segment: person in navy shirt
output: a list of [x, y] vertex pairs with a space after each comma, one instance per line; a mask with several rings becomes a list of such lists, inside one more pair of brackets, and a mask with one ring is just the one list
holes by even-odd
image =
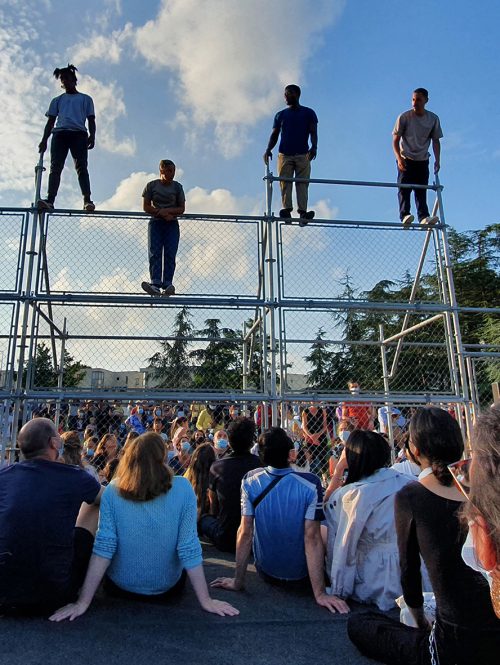
[[[310, 179], [311, 161], [316, 158], [317, 150], [317, 129], [318, 119], [313, 109], [301, 106], [299, 102], [301, 91], [297, 85], [287, 85], [284, 94], [287, 107], [277, 113], [274, 119], [273, 128], [264, 156], [264, 160], [267, 165], [272, 157], [272, 150], [281, 134], [278, 158], [278, 173], [279, 177]], [[296, 183], [297, 208], [300, 218], [299, 226], [305, 226], [309, 220], [314, 218], [314, 211], [307, 211], [308, 197], [308, 183]], [[280, 212], [280, 217], [290, 219], [293, 208], [292, 199], [292, 182], [280, 182], [282, 201], [282, 208]], [[312, 141], [309, 147], [309, 137]]]
[[210, 585], [236, 591], [243, 589], [246, 571], [253, 545], [256, 569], [266, 582], [282, 586], [295, 587], [308, 586], [312, 589], [316, 602], [332, 612], [346, 613], [350, 610], [344, 601], [326, 593], [324, 574], [324, 548], [320, 531], [320, 522], [323, 518], [322, 502], [323, 494], [319, 478], [315, 474], [292, 471], [289, 464], [290, 452], [295, 449], [293, 443], [284, 430], [275, 426], [265, 432], [259, 439], [259, 451], [264, 467], [249, 471], [243, 479], [241, 487], [241, 510], [242, 518], [238, 532], [236, 550], [236, 570], [234, 578], [218, 578]]

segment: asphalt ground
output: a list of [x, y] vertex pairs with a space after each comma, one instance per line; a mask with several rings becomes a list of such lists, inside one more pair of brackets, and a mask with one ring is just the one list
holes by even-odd
[[[180, 598], [161, 605], [111, 598], [99, 590], [87, 614], [72, 622], [52, 623], [42, 618], [0, 618], [0, 664], [8, 665], [151, 665], [172, 663], [176, 665], [263, 665], [362, 664], [376, 662], [361, 656], [348, 639], [346, 629], [347, 616], [331, 613], [315, 604], [313, 597], [308, 593], [273, 587], [261, 580], [254, 568], [249, 566], [245, 591], [236, 593], [219, 589], [212, 590], [213, 597], [230, 602], [241, 611], [238, 617], [217, 617], [201, 610], [189, 583]], [[219, 552], [212, 546], [204, 544], [205, 572], [208, 582], [220, 576], [232, 576], [234, 568], [234, 557]], [[353, 613], [365, 611], [364, 607], [351, 605]]]

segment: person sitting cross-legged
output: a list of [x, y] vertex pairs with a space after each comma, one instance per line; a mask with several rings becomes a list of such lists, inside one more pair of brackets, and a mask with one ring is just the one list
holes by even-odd
[[348, 613], [350, 609], [344, 601], [325, 592], [324, 573], [324, 549], [320, 531], [320, 522], [323, 518], [322, 503], [322, 488], [319, 478], [313, 474], [292, 471], [289, 462], [290, 453], [294, 448], [293, 443], [284, 430], [275, 426], [262, 435], [259, 442], [261, 460], [267, 466], [249, 472], [243, 479], [241, 490], [242, 516], [237, 538], [236, 557], [236, 573], [234, 578], [217, 578], [210, 585], [236, 591], [244, 587], [246, 571], [253, 545], [256, 568], [264, 580], [270, 583], [291, 588], [312, 588], [316, 602], [332, 612]]

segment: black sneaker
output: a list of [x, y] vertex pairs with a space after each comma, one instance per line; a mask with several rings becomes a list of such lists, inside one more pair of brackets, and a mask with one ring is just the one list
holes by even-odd
[[37, 203], [37, 206], [38, 210], [54, 211], [54, 204], [46, 199], [39, 199]]
[[302, 227], [306, 226], [308, 223], [308, 221], [313, 219], [315, 215], [315, 211], [299, 211], [300, 220], [299, 222], [299, 226]]
[[142, 289], [147, 293], [152, 296], [160, 296], [161, 294], [161, 289], [157, 286], [153, 284], [144, 281], [141, 284]]
[[291, 209], [281, 209], [279, 214], [280, 218], [286, 219], [290, 219], [291, 217]]
[[85, 201], [84, 203], [83, 210], [86, 212], [94, 212], [95, 210], [95, 204], [91, 201]]
[[170, 296], [175, 295], [175, 288], [173, 284], [169, 284], [171, 285], [166, 286], [161, 293], [162, 296], [166, 296], [166, 297]]

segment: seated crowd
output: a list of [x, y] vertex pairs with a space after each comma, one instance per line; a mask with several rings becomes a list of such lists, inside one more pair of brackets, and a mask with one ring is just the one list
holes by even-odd
[[[210, 598], [210, 587], [238, 592], [244, 588], [251, 558], [263, 582], [291, 589], [308, 589], [317, 604], [332, 612], [349, 613], [348, 601], [377, 606], [380, 611], [353, 612], [348, 621], [348, 635], [363, 654], [383, 663], [494, 664], [500, 651], [500, 405], [478, 417], [472, 441], [472, 462], [463, 459], [464, 443], [458, 422], [445, 410], [431, 406], [414, 410], [408, 425], [401, 411], [392, 412], [394, 429], [401, 428], [399, 459], [395, 464], [387, 438], [387, 411], [378, 414], [379, 432], [373, 431], [378, 415], [373, 409], [363, 425], [346, 410], [313, 405], [281, 414], [283, 427], [265, 427], [266, 414], [257, 409], [253, 417], [240, 416], [233, 404], [232, 412], [195, 404], [189, 409], [153, 406], [145, 419], [145, 404], [133, 404], [116, 419], [126, 424], [124, 433], [99, 424], [77, 410], [78, 426], [61, 435], [48, 413], [40, 413], [21, 428], [17, 441], [24, 460], [0, 470], [0, 615], [44, 614], [53, 620], [74, 619], [87, 611], [98, 588], [115, 597], [157, 603], [180, 594], [188, 577], [203, 610], [225, 616], [240, 613], [230, 603]], [[200, 539], [235, 555], [235, 575], [205, 582]], [[403, 597], [415, 627], [403, 625], [383, 613], [394, 608], [397, 596]], [[435, 593], [436, 617], [432, 623], [423, 611], [423, 590]]]

